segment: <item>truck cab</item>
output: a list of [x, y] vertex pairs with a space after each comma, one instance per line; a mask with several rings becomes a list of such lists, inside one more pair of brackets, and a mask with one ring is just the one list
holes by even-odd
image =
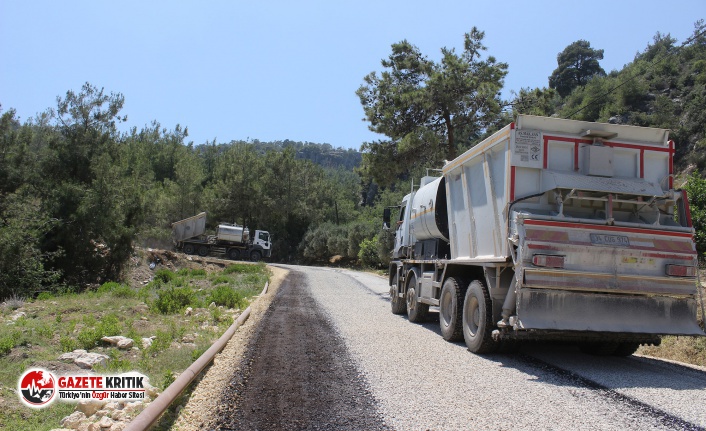
[[397, 259], [410, 257], [409, 251], [412, 244], [412, 240], [410, 237], [410, 215], [414, 192], [413, 192], [405, 196], [399, 208], [399, 213], [395, 225], [395, 243], [392, 255], [393, 259]]
[[262, 251], [262, 257], [271, 257], [271, 247], [272, 249], [271, 238], [269, 232], [260, 230], [256, 230], [253, 239], [253, 249]]

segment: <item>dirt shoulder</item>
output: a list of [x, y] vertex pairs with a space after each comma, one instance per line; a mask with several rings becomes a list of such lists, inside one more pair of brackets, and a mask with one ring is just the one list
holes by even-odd
[[251, 304], [251, 313], [249, 318], [237, 331], [221, 353], [216, 356], [212, 364], [200, 380], [180, 412], [171, 429], [176, 430], [191, 430], [212, 429], [214, 423], [218, 420], [215, 407], [221, 398], [222, 394], [233, 379], [241, 370], [238, 365], [244, 358], [251, 340], [258, 327], [289, 271], [275, 267], [270, 267], [272, 274], [268, 291]]

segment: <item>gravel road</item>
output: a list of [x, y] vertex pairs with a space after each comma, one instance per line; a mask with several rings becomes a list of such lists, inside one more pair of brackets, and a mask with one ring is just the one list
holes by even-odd
[[587, 356], [568, 346], [528, 346], [516, 355], [478, 356], [467, 351], [464, 344], [443, 341], [436, 321], [418, 325], [390, 313], [387, 280], [371, 274], [335, 269], [286, 266], [291, 271], [254, 337], [240, 379], [231, 383], [219, 410], [220, 429], [389, 429], [406, 430], [443, 429], [532, 430], [565, 429], [598, 430], [706, 429], [706, 371], [643, 357], [609, 358]]

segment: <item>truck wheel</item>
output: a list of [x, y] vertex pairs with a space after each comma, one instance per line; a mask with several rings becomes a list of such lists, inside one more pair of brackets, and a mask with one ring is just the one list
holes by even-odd
[[251, 261], [256, 262], [260, 261], [262, 257], [261, 251], [255, 250], [251, 252], [250, 257]]
[[416, 276], [412, 273], [408, 280], [406, 292], [406, 301], [408, 320], [415, 323], [420, 323], [425, 321], [428, 315], [429, 305], [427, 304], [420, 303], [416, 290], [417, 290]]
[[488, 291], [481, 280], [473, 280], [469, 286], [466, 293], [462, 312], [463, 332], [464, 339], [469, 351], [480, 354], [489, 353], [494, 353], [497, 349], [497, 345], [492, 338], [492, 331], [493, 327], [492, 316], [492, 305]]
[[183, 248], [184, 253], [191, 255], [192, 255], [195, 253], [195, 249], [194, 245], [190, 244], [185, 244]]
[[204, 245], [203, 245], [198, 248], [198, 252], [199, 256], [205, 257], [206, 256], [209, 254], [209, 247]]
[[443, 338], [448, 341], [460, 341], [463, 337], [462, 313], [463, 309], [462, 305], [466, 291], [466, 287], [462, 281], [455, 277], [450, 277], [444, 282], [440, 296], [439, 313], [440, 328]]
[[406, 314], [407, 310], [407, 306], [405, 298], [401, 298], [397, 293], [397, 289], [399, 282], [398, 278], [398, 274], [396, 274], [393, 280], [393, 284], [390, 288], [391, 305], [392, 313], [397, 315]]
[[239, 257], [240, 253], [238, 249], [236, 248], [230, 248], [232, 249], [228, 250], [228, 255], [229, 259], [233, 260], [237, 260]]

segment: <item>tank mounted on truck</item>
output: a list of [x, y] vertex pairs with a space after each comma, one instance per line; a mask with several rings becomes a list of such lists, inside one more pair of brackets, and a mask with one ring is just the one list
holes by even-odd
[[424, 321], [430, 306], [439, 307], [441, 333], [446, 340], [464, 339], [470, 351], [481, 353], [512, 349], [524, 339], [570, 340], [579, 343], [585, 352], [630, 356], [641, 344], [659, 344], [663, 334], [705, 336], [697, 321], [697, 311], [701, 290], [697, 283], [697, 257], [686, 191], [673, 189], [674, 142], [668, 139], [668, 130], [520, 115], [515, 121], [444, 166], [440, 177], [422, 177], [419, 189], [404, 197], [394, 224], [386, 210], [384, 223], [396, 232], [389, 272], [392, 313], [407, 314], [410, 322]]

